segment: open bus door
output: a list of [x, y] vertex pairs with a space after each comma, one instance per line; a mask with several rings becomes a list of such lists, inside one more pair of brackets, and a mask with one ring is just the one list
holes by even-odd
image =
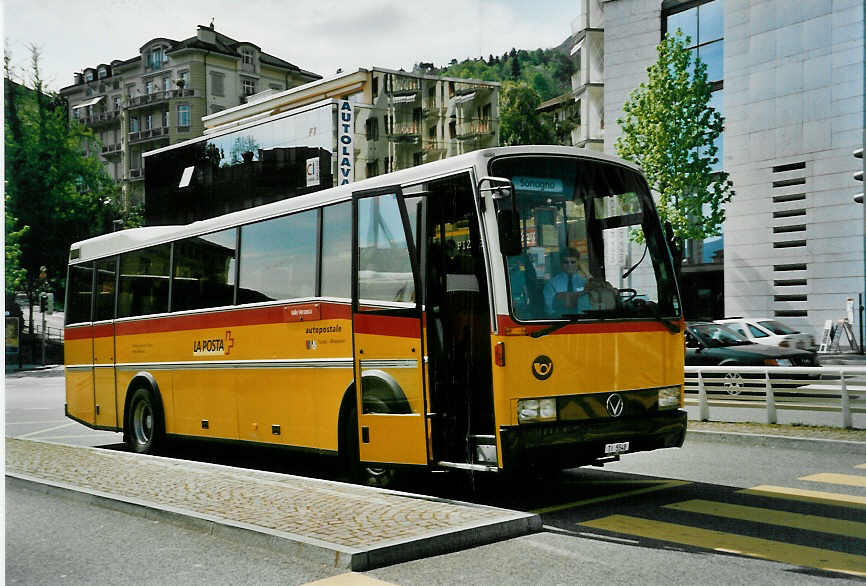
[[399, 186], [353, 193], [353, 344], [360, 461], [373, 463], [428, 464], [428, 457], [421, 312], [417, 257], [402, 193]]

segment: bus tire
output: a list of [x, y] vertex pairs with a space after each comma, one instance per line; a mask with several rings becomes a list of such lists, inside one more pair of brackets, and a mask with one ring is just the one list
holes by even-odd
[[143, 387], [139, 387], [133, 390], [130, 398], [125, 435], [131, 450], [136, 453], [155, 454], [162, 441], [164, 434], [164, 422], [162, 418], [162, 412], [150, 389]]
[[346, 457], [348, 461], [349, 475], [351, 482], [381, 488], [386, 488], [392, 486], [397, 476], [395, 468], [385, 465], [371, 465], [360, 462], [360, 451], [357, 407], [353, 402], [350, 406], [346, 417], [343, 422], [342, 434], [345, 439]]

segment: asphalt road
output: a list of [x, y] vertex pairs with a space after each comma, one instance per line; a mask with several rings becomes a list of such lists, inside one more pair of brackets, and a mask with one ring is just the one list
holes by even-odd
[[[477, 548], [391, 566], [348, 577], [357, 585], [375, 579], [397, 584], [574, 584], [691, 584], [697, 583], [828, 584], [858, 580], [849, 574], [818, 569], [824, 567], [866, 573], [866, 455], [711, 443], [692, 439], [682, 448], [628, 456], [603, 468], [581, 468], [511, 486], [487, 482], [471, 483], [464, 477], [446, 474], [411, 479], [404, 489], [542, 513], [545, 526], [542, 532]], [[161, 523], [7, 485], [6, 581], [10, 583], [129, 584], [299, 584], [321, 579], [336, 581], [348, 578], [341, 571]], [[120, 434], [93, 431], [63, 418], [63, 377], [6, 378], [6, 435], [118, 449]], [[330, 469], [315, 460], [298, 460], [273, 450], [213, 450], [195, 442], [178, 442], [168, 455], [330, 477]]]

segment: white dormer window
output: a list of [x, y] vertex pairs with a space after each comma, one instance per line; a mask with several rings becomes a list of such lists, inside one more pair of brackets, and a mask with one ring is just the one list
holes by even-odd
[[93, 71], [87, 71], [85, 74], [85, 78], [87, 82], [93, 81], [94, 78]]
[[254, 65], [254, 53], [251, 49], [245, 48], [241, 50], [243, 62], [246, 65]]
[[107, 68], [105, 67], [100, 67], [98, 70], [98, 79], [102, 79], [108, 76]]

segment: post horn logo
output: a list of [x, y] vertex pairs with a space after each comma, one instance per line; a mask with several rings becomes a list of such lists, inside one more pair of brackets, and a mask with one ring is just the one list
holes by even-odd
[[552, 375], [553, 369], [553, 362], [547, 355], [540, 355], [533, 360], [532, 367], [532, 373], [537, 380], [546, 380]]

